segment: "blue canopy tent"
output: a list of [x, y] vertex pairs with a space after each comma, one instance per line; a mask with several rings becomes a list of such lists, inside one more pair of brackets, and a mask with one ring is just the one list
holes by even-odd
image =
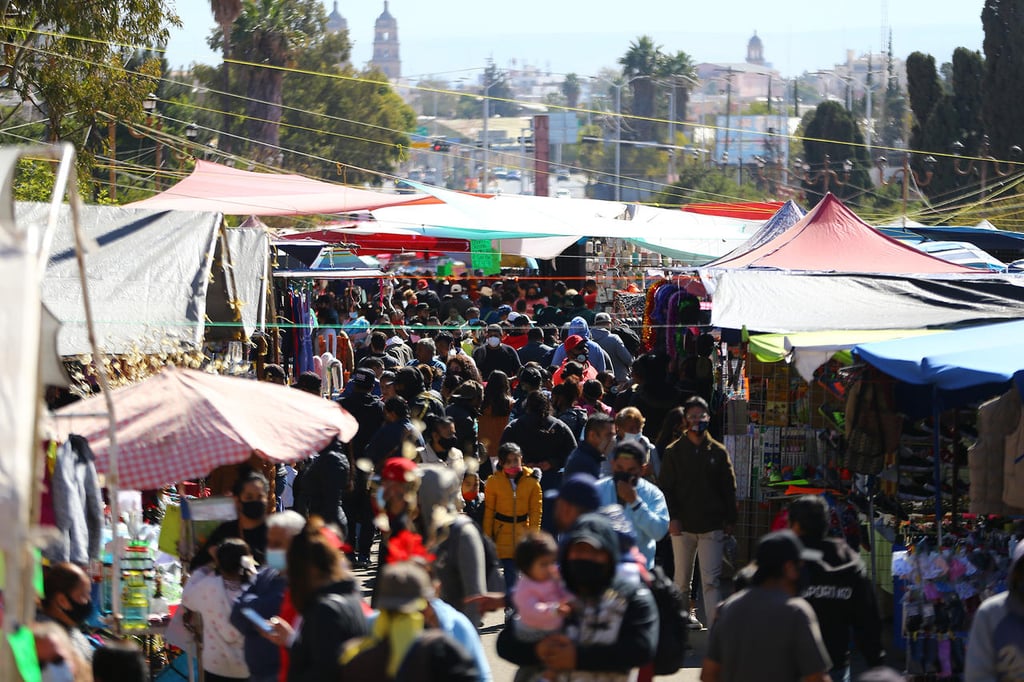
[[[941, 410], [961, 406], [1005, 392], [1013, 383], [1024, 393], [1024, 320], [968, 328], [930, 335], [857, 345], [853, 349], [853, 354], [894, 379], [930, 392], [931, 411], [934, 418], [935, 452], [941, 450], [939, 421]], [[936, 455], [934, 476], [937, 490], [941, 480], [941, 460]], [[937, 521], [942, 518], [941, 496], [936, 494], [935, 508]], [[937, 524], [941, 541], [941, 523]], [[918, 395], [927, 401], [928, 395]]]

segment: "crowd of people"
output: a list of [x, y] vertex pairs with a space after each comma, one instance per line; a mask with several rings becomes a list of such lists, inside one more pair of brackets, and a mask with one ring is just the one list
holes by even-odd
[[[802, 496], [789, 506], [789, 529], [761, 537], [752, 564], [725, 581], [722, 568], [737, 522], [736, 481], [729, 451], [712, 435], [713, 411], [686, 369], [659, 353], [635, 354], [608, 312], [596, 311], [590, 294], [555, 288], [546, 298], [535, 283], [478, 286], [454, 281], [441, 293], [422, 280], [380, 294], [389, 305], [379, 323], [366, 324], [372, 298], [347, 289], [341, 296], [320, 295], [318, 323], [351, 343], [351, 367], [337, 401], [359, 421], [359, 432], [349, 443], [334, 442], [296, 468], [267, 466], [255, 459], [230, 471], [238, 519], [220, 526], [195, 555], [181, 605], [200, 616], [205, 679], [299, 682], [338, 680], [492, 680], [479, 632], [487, 611], [504, 610], [496, 653], [520, 668], [515, 680], [626, 682], [666, 673], [665, 660], [686, 649], [686, 631], [709, 628], [702, 680], [851, 680], [851, 641], [873, 669], [884, 665], [881, 615], [860, 556], [843, 539], [830, 537], [829, 508], [821, 496]], [[43, 612], [73, 635], [87, 586], [67, 578], [49, 586]], [[988, 610], [1004, 619], [1024, 611], [1024, 561], [1018, 560], [1009, 600]], [[974, 658], [974, 680], [1009, 679], [980, 673], [982, 664], [998, 671], [1000, 652]], [[293, 387], [320, 395], [324, 383], [316, 373], [298, 375]], [[270, 365], [264, 379], [286, 383], [284, 369]], [[354, 571], [372, 571], [363, 595]], [[328, 314], [346, 300], [348, 318]], [[551, 317], [549, 327], [525, 311]], [[73, 639], [67, 647], [89, 649]]]

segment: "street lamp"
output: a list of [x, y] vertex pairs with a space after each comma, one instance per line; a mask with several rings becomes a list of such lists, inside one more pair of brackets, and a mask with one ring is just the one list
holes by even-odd
[[598, 81], [605, 82], [615, 89], [616, 94], [615, 99], [616, 140], [615, 149], [615, 171], [614, 200], [617, 202], [621, 200], [621, 176], [620, 172], [621, 166], [621, 89], [635, 81], [648, 78], [648, 76], [636, 76], [623, 82], [619, 83], [600, 77], [590, 77]]
[[[159, 133], [155, 139], [154, 163], [155, 167], [154, 183], [158, 192], [161, 188], [160, 179], [160, 170], [162, 166], [163, 146], [158, 135], [162, 130], [162, 120], [157, 111], [157, 107], [159, 100], [155, 93], [150, 93], [142, 102], [142, 106], [146, 116], [145, 122], [147, 127], [152, 127]], [[139, 139], [146, 136], [142, 133], [137, 133], [130, 126], [128, 130], [133, 137]]]
[[[964, 149], [963, 143], [959, 141], [953, 143], [952, 147], [955, 155], [954, 164], [954, 171], [961, 176], [972, 174], [979, 174], [981, 186], [980, 199], [984, 200], [986, 195], [988, 166], [990, 162], [993, 169], [998, 177], [1006, 177], [1013, 172], [1013, 163], [1008, 163], [1005, 169], [1000, 165], [1000, 161], [990, 154], [990, 138], [986, 135], [982, 135], [979, 157], [971, 159], [966, 167], [961, 167], [960, 162]], [[1010, 148], [1011, 155], [1016, 158], [1023, 154], [1020, 146], [1015, 145]]]
[[879, 170], [880, 184], [884, 186], [891, 184], [897, 176], [902, 176], [902, 220], [905, 227], [910, 184], [911, 180], [920, 188], [928, 186], [933, 178], [935, 167], [937, 163], [936, 159], [929, 155], [924, 159], [925, 173], [923, 177], [910, 167], [911, 154], [909, 152], [904, 155], [902, 167], [893, 173], [890, 180], [885, 180], [884, 169], [887, 163], [886, 157], [880, 155], [876, 160], [876, 164]]
[[843, 186], [849, 181], [849, 177], [854, 165], [849, 158], [842, 162], [843, 171], [841, 180], [839, 174], [831, 168], [831, 159], [829, 155], [825, 155], [822, 169], [812, 171], [810, 164], [799, 159], [796, 160], [798, 172], [802, 173], [801, 179], [812, 187], [822, 183], [823, 188], [822, 193], [827, 193], [832, 182], [839, 186]]
[[[866, 97], [866, 107], [865, 146], [870, 157], [874, 123], [873, 119], [872, 96], [873, 84], [858, 78], [852, 74], [843, 74], [834, 71], [817, 71], [816, 74], [832, 76], [846, 83], [846, 109], [852, 113], [852, 91], [851, 84], [856, 83], [864, 88]], [[881, 71], [870, 71], [865, 74], [866, 79], [876, 75], [882, 75]]]

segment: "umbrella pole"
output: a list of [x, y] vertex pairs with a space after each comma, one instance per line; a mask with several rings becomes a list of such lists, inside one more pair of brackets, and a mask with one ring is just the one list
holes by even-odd
[[[113, 548], [112, 595], [112, 607], [113, 629], [116, 635], [121, 635], [121, 605], [120, 572], [121, 544], [118, 537], [119, 509], [118, 494], [119, 490], [117, 433], [115, 409], [110, 389], [104, 355], [98, 342], [95, 328], [84, 258], [86, 246], [80, 219], [82, 201], [76, 190], [68, 192], [74, 230], [76, 258], [79, 271], [86, 325], [99, 385], [104, 396], [108, 419], [109, 457], [107, 485], [111, 513]], [[71, 188], [78, 188], [73, 164], [67, 164], [71, 174]]]
[[933, 407], [933, 468], [935, 492], [935, 498], [934, 507], [936, 520], [937, 540], [937, 546], [941, 548], [943, 539], [942, 522], [942, 501], [941, 480], [942, 476], [941, 465], [941, 410], [939, 400], [938, 387], [933, 387], [932, 403]]

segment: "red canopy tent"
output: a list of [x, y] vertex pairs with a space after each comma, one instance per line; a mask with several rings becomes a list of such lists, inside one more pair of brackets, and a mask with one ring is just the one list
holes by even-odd
[[782, 207], [783, 201], [770, 201], [768, 202], [752, 202], [722, 203], [712, 202], [688, 204], [681, 206], [681, 210], [688, 212], [706, 215], [735, 218], [745, 220], [768, 220]]
[[770, 241], [746, 253], [714, 262], [710, 269], [770, 268], [784, 270], [855, 273], [918, 274], [979, 274], [976, 269], [960, 266], [927, 254], [883, 234], [863, 221], [830, 192], [823, 200], [802, 219], [787, 230]]
[[466, 253], [470, 251], [469, 241], [464, 239], [438, 237], [419, 234], [398, 234], [355, 232], [342, 228], [340, 229], [326, 229], [283, 235], [279, 235], [277, 239], [299, 243], [306, 241], [333, 244], [345, 243], [358, 245], [360, 251], [364, 251], [368, 254], [389, 253], [398, 253], [404, 251], [427, 252]]
[[158, 210], [209, 211], [232, 215], [255, 215], [260, 216], [344, 213], [422, 201], [423, 196], [390, 194], [324, 182], [292, 174], [260, 173], [240, 170], [210, 162], [198, 160], [191, 174], [173, 187], [152, 197], [129, 205], [130, 207]]

